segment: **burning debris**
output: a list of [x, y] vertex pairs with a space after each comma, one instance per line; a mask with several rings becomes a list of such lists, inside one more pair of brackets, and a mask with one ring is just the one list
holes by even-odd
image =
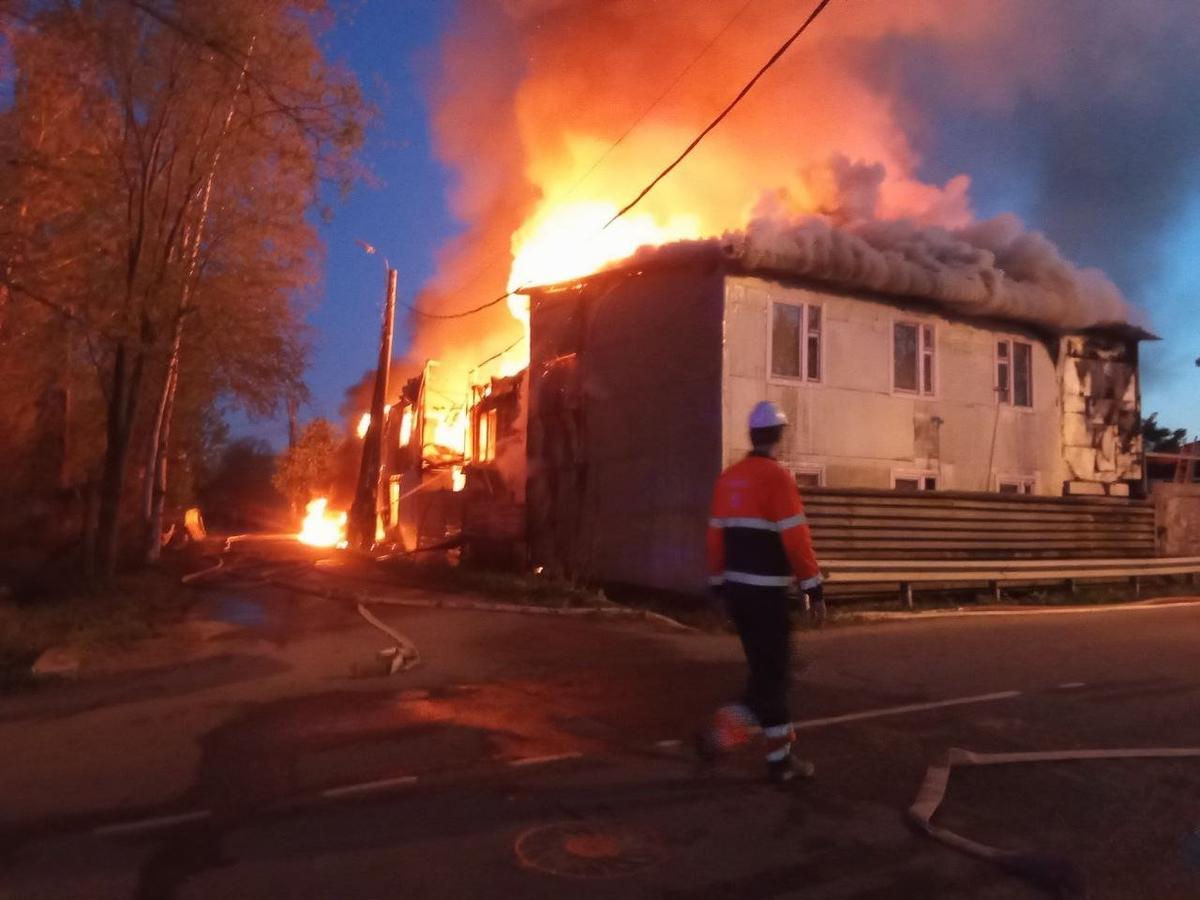
[[332, 511], [328, 509], [328, 498], [318, 497], [308, 503], [302, 527], [296, 538], [301, 542], [315, 547], [345, 547], [347, 515], [346, 511]]

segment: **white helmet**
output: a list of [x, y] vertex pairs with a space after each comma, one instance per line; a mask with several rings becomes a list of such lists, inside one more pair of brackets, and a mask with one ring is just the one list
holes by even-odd
[[788, 425], [788, 419], [775, 403], [768, 401], [761, 401], [755, 405], [749, 416], [749, 429], [769, 428]]

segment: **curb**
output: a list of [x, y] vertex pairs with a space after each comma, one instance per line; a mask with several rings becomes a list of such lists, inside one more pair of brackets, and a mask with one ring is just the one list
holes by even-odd
[[992, 608], [982, 609], [953, 609], [910, 612], [874, 611], [831, 613], [830, 618], [833, 623], [915, 621], [955, 618], [970, 618], [1008, 616], [1064, 615], [1096, 613], [1148, 611], [1200, 606], [1200, 597], [1154, 599], [1130, 603], [1083, 605], [1055, 607], [1017, 607], [1009, 609]]

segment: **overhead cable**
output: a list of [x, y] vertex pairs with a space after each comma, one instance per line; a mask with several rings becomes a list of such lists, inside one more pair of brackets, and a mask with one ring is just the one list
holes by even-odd
[[[750, 7], [755, 0], [747, 0], [675, 77], [671, 82], [607, 148], [597, 157], [589, 168], [577, 179], [570, 186], [555, 202], [560, 202], [569, 198], [661, 103]], [[452, 319], [466, 317], [496, 305], [513, 293], [519, 293], [526, 284], [500, 297], [474, 308], [457, 313], [439, 314], [424, 312], [415, 306], [402, 301], [401, 305], [424, 318], [437, 319]], [[485, 272], [495, 267], [491, 264], [482, 266], [475, 270], [464, 284], [471, 284]], [[608, 227], [611, 221], [600, 230]]]
[[636, 206], [672, 171], [699, 145], [702, 141], [738, 104], [749, 92], [763, 75], [783, 56], [790, 47], [809, 27], [829, 4], [832, 0], [821, 0], [801, 26], [788, 38], [733, 99], [683, 151], [628, 203], [617, 212], [605, 225], [606, 229]]

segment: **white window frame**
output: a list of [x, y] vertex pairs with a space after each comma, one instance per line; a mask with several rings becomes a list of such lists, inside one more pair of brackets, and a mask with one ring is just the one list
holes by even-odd
[[[1017, 410], [1031, 411], [1035, 409], [1036, 401], [1034, 382], [1034, 343], [1030, 341], [1010, 336], [997, 336], [993, 342], [993, 390], [996, 403]], [[1015, 401], [1015, 344], [1022, 344], [1030, 347], [1029, 360], [1029, 395], [1030, 403], [1026, 405], [1018, 405]], [[1008, 369], [1007, 400], [1001, 400], [1001, 387], [999, 374], [1000, 356], [999, 348], [1000, 344], [1006, 344], [1008, 349]]]
[[998, 474], [995, 478], [994, 492], [1001, 493], [1002, 485], [1010, 484], [1015, 485], [1019, 488], [1014, 494], [1023, 496], [1036, 495], [1038, 486], [1036, 475], [1020, 475]]
[[[939, 392], [939, 374], [938, 327], [936, 323], [916, 317], [897, 317], [892, 320], [888, 342], [889, 354], [889, 377], [892, 393], [896, 395], [926, 399], [937, 399]], [[917, 361], [917, 377], [918, 387], [916, 391], [896, 386], [895, 332], [898, 325], [916, 326], [918, 332]], [[924, 390], [924, 360], [928, 351], [932, 358], [931, 372], [932, 384], [929, 391]], [[930, 329], [932, 343], [931, 348], [926, 344], [925, 329]]]
[[918, 484], [917, 492], [925, 492], [931, 490], [924, 485], [927, 478], [933, 478], [937, 486], [931, 489], [935, 491], [944, 489], [940, 476], [936, 469], [909, 469], [897, 468], [891, 470], [891, 490], [897, 490], [896, 484], [897, 480], [916, 480]]
[[[825, 374], [825, 355], [827, 324], [825, 304], [796, 300], [773, 298], [769, 298], [767, 320], [767, 376], [770, 383], [794, 385], [823, 383]], [[801, 308], [801, 319], [799, 363], [800, 374], [795, 376], [778, 374], [774, 372], [774, 310], [776, 305], [783, 305]], [[808, 376], [810, 321], [810, 308], [815, 308], [819, 310], [821, 326], [817, 333], [820, 349], [818, 354], [816, 378]]]
[[802, 463], [790, 465], [790, 470], [794, 478], [801, 474], [810, 475], [816, 475], [817, 479], [817, 487], [826, 487], [826, 470], [824, 465], [820, 464], [814, 464]]

